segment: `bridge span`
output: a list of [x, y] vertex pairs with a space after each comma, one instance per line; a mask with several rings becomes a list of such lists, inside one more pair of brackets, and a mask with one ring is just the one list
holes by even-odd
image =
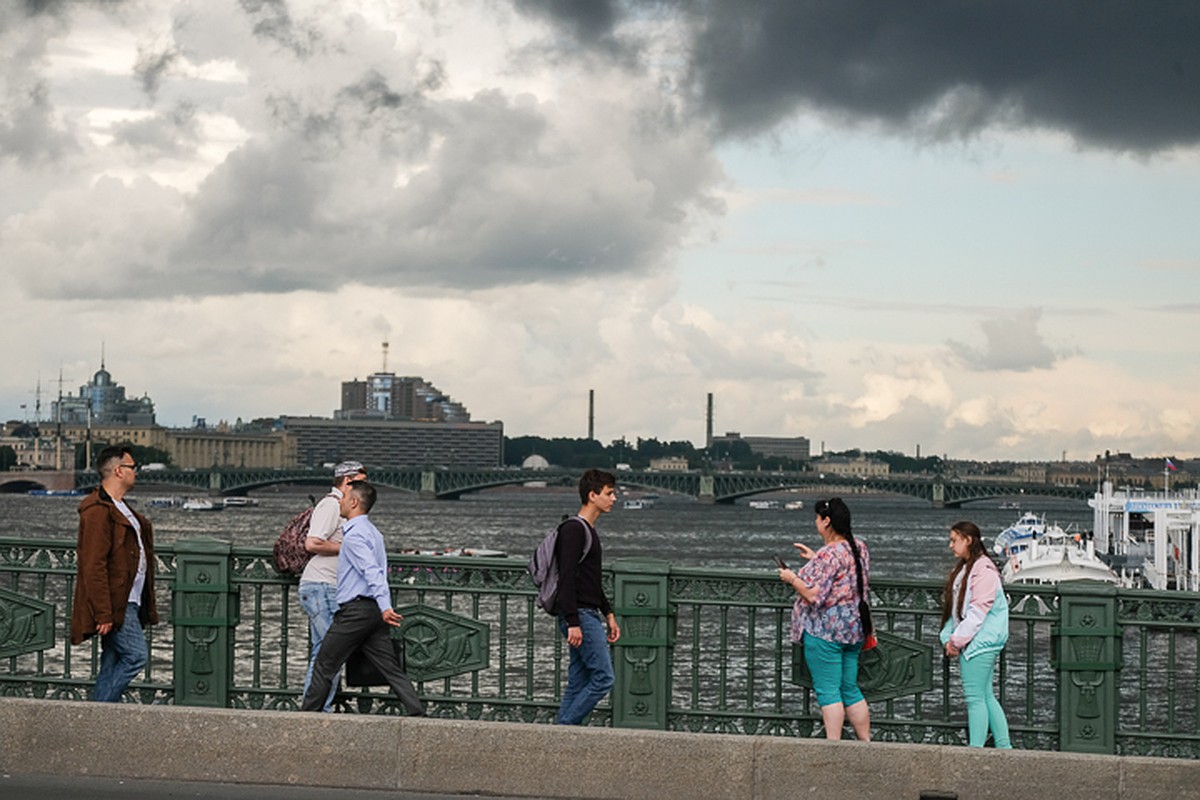
[[[791, 490], [830, 495], [866, 492], [901, 495], [921, 499], [936, 507], [958, 507], [970, 502], [1020, 496], [1059, 498], [1084, 501], [1094, 495], [1092, 487], [1023, 483], [992, 479], [970, 479], [904, 474], [862, 478], [830, 475], [811, 471], [769, 472], [684, 472], [622, 471], [616, 474], [621, 485], [694, 497], [705, 503], [731, 503], [745, 497]], [[550, 469], [537, 470], [492, 468], [414, 466], [369, 468], [372, 482], [417, 494], [426, 499], [456, 499], [465, 494], [492, 488], [538, 482], [569, 485], [577, 481], [580, 470]], [[245, 495], [252, 491], [279, 484], [325, 485], [329, 480], [328, 471], [312, 468], [282, 469], [213, 469], [143, 471], [138, 479], [141, 486], [163, 486], [212, 495]], [[0, 474], [0, 493], [26, 491], [32, 488], [89, 488], [99, 481], [94, 472], [65, 473], [25, 472]]]

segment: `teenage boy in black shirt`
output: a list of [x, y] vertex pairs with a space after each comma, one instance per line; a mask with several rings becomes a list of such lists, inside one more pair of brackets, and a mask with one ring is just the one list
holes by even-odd
[[[556, 720], [557, 724], [580, 725], [615, 683], [609, 645], [620, 638], [620, 630], [602, 586], [602, 547], [594, 525], [600, 515], [611, 511], [616, 499], [614, 474], [591, 468], [578, 482], [582, 506], [577, 516], [565, 521], [559, 531], [555, 551], [559, 572], [557, 600], [560, 630], [569, 644], [569, 662], [568, 679]], [[591, 544], [584, 556], [585, 544], [589, 539]]]

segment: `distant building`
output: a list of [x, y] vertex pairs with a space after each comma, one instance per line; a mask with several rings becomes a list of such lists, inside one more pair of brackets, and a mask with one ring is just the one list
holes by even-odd
[[164, 449], [169, 453], [174, 466], [182, 469], [231, 468], [284, 469], [298, 466], [296, 437], [285, 431], [227, 431], [208, 429], [169, 429], [166, 434]]
[[168, 429], [154, 424], [136, 424], [94, 423], [90, 426], [85, 422], [74, 421], [68, 424], [64, 423], [62, 427], [63, 436], [80, 444], [87, 442], [90, 436], [93, 446], [93, 456], [104, 444], [129, 444], [166, 450], [167, 446], [166, 438]]
[[399, 376], [389, 372], [380, 372], [368, 376], [364, 382], [356, 379], [342, 383], [341, 395], [342, 407], [334, 414], [337, 419], [396, 419], [429, 422], [471, 422], [470, 415], [465, 407], [419, 376]]
[[503, 465], [503, 422], [433, 422], [395, 419], [294, 417], [285, 416], [280, 419], [284, 431], [295, 437], [297, 457], [301, 465], [314, 465], [351, 458], [376, 467], [436, 465], [443, 466], [495, 467]]
[[689, 464], [687, 459], [679, 456], [669, 456], [671, 457], [654, 458], [649, 461], [649, 468], [652, 471], [669, 472], [684, 472], [688, 470]]
[[88, 383], [80, 387], [78, 395], [67, 395], [51, 403], [51, 420], [68, 424], [86, 424], [90, 421], [94, 425], [133, 425], [140, 426], [153, 425], [155, 421], [154, 404], [148, 396], [132, 399], [126, 398], [126, 389], [114, 381], [102, 362], [101, 367]]
[[1046, 464], [1042, 463], [1031, 462], [1014, 465], [1013, 474], [1024, 482], [1036, 484], [1043, 484], [1047, 483], [1047, 479], [1048, 469]]
[[[158, 449], [167, 453], [173, 466], [181, 469], [236, 468], [290, 468], [298, 466], [295, 438], [283, 431], [248, 431], [230, 430], [226, 427], [210, 428], [167, 428], [156, 425], [93, 425], [90, 429], [93, 458], [105, 444], [129, 444]], [[64, 437], [83, 444], [89, 436], [88, 425], [63, 425]]]
[[0, 446], [10, 447], [14, 451], [17, 469], [33, 469], [42, 470], [73, 469], [75, 464], [75, 455], [76, 445], [64, 437], [40, 434], [32, 436], [0, 436]]
[[755, 455], [792, 459], [796, 461], [806, 461], [810, 459], [811, 445], [807, 437], [742, 436], [739, 432], [728, 432], [721, 436], [713, 436], [712, 441], [712, 449], [719, 453], [722, 444], [731, 444], [735, 442], [745, 442]]
[[830, 475], [865, 478], [870, 477], [882, 477], [890, 474], [890, 464], [861, 456], [855, 458], [837, 457], [832, 456], [825, 458], [818, 463], [814, 464], [813, 468]]

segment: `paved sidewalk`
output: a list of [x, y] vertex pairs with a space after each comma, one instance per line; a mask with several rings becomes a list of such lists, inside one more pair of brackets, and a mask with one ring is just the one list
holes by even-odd
[[38, 775], [0, 774], [0, 796], [6, 800], [159, 800], [171, 798], [203, 798], [207, 800], [240, 800], [251, 798], [255, 800], [467, 800], [480, 795], [452, 795], [383, 790], [371, 790], [270, 785], [146, 780], [97, 777], [69, 777]]

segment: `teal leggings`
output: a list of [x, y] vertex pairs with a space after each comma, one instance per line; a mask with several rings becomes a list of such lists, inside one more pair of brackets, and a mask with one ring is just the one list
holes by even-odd
[[959, 658], [963, 688], [967, 707], [969, 742], [970, 747], [983, 747], [990, 729], [993, 735], [995, 748], [1011, 749], [1009, 730], [1005, 714], [993, 690], [993, 681], [997, 652], [977, 654], [970, 659]]

